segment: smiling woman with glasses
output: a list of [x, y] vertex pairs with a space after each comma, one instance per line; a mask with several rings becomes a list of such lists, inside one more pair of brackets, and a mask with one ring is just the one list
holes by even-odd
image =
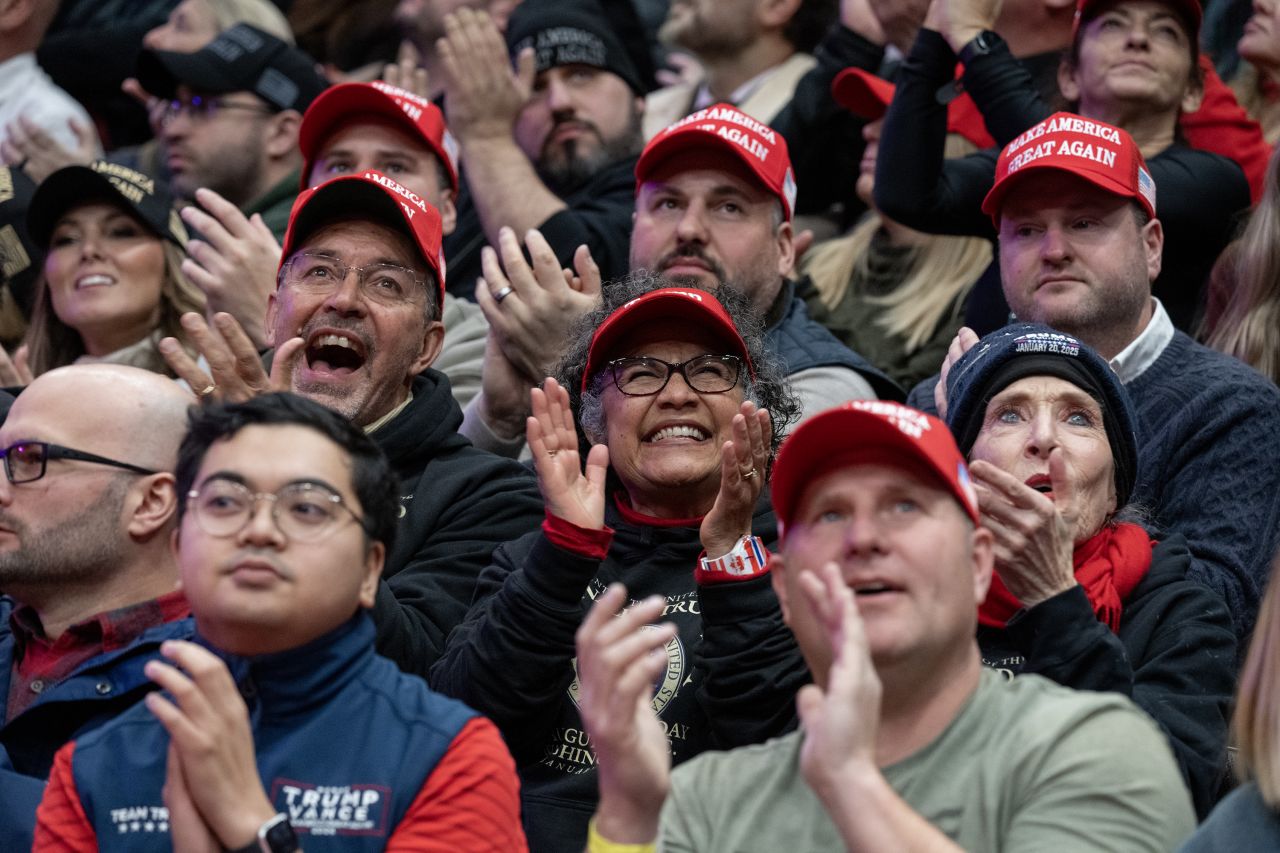
[[[528, 769], [524, 781], [531, 849], [580, 849], [597, 790], [590, 745], [576, 739], [584, 727], [575, 701], [574, 636], [589, 602], [612, 583], [623, 582], [633, 602], [655, 594], [667, 600], [663, 618], [676, 624], [652, 697], [678, 763], [698, 753], [723, 734], [729, 742], [744, 736], [742, 720], [774, 718], [772, 710], [789, 709], [804, 673], [774, 672], [751, 677], [714, 650], [743, 649], [748, 617], [733, 626], [734, 638], [703, 615], [738, 607], [737, 616], [758, 612], [755, 629], [777, 617], [777, 603], [763, 574], [777, 527], [765, 488], [773, 452], [799, 407], [786, 385], [778, 358], [764, 348], [761, 323], [742, 294], [724, 286], [716, 292], [677, 287], [644, 272], [603, 288], [601, 305], [577, 325], [555, 377], [533, 392], [527, 435], [547, 510], [543, 530], [499, 548], [483, 575], [469, 619], [452, 634], [443, 657], [431, 670], [437, 686], [496, 720]], [[710, 715], [703, 699], [718, 678], [733, 698]]]

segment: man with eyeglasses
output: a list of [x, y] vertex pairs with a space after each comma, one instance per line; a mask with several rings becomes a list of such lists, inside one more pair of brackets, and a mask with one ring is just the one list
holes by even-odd
[[168, 642], [146, 672], [162, 689], [113, 723], [61, 749], [37, 817], [36, 849], [294, 851], [304, 838], [307, 851], [455, 850], [460, 851], [524, 851], [514, 764], [494, 725], [460, 703], [440, 696], [374, 652], [373, 609], [384, 561], [396, 538], [399, 509], [392, 466], [373, 441], [345, 418], [293, 394], [268, 394], [240, 404], [212, 406], [194, 415], [178, 455], [177, 484], [183, 496], [173, 548], [201, 642]]
[[124, 712], [154, 687], [142, 670], [165, 640], [191, 636], [192, 626], [169, 545], [179, 500], [173, 472], [191, 398], [176, 383], [156, 373], [128, 366], [74, 365], [42, 374], [21, 393], [0, 430], [4, 475], [0, 480], [0, 700], [5, 703], [0, 726], [0, 850], [30, 849], [35, 809], [58, 747]]
[[301, 157], [297, 147], [301, 114], [327, 84], [310, 57], [279, 39], [246, 23], [228, 29], [199, 51], [186, 53], [144, 49], [139, 56], [136, 75], [144, 90], [163, 100], [158, 106], [162, 152], [176, 194], [208, 206], [196, 191], [207, 188], [241, 209], [247, 217], [256, 213], [279, 240], [283, 235], [297, 190]]
[[160, 344], [174, 371], [205, 397], [242, 400], [270, 390], [290, 390], [339, 412], [371, 435], [387, 455], [402, 485], [400, 535], [387, 559], [374, 610], [379, 650], [410, 672], [424, 673], [442, 652], [446, 635], [466, 614], [478, 577], [496, 546], [537, 528], [544, 515], [534, 476], [522, 466], [472, 447], [457, 431], [463, 418], [444, 375], [431, 368], [441, 348], [445, 265], [440, 254], [441, 220], [437, 210], [417, 193], [378, 171], [367, 171], [334, 179], [301, 193], [295, 206], [266, 320], [268, 344], [275, 347], [270, 377], [264, 370], [254, 347], [229, 315], [217, 315], [212, 330], [195, 314], [184, 320], [211, 371], [205, 374], [170, 338]]

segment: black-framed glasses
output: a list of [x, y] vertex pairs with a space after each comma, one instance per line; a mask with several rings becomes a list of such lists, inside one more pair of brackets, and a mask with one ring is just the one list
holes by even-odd
[[315, 482], [291, 483], [274, 492], [253, 492], [243, 484], [229, 479], [215, 477], [188, 492], [189, 507], [198, 525], [209, 535], [220, 538], [230, 537], [240, 532], [251, 519], [260, 500], [272, 501], [272, 518], [278, 529], [292, 541], [315, 541], [330, 535], [347, 516], [367, 531], [366, 521], [346, 505], [342, 497], [327, 487]]
[[219, 96], [204, 96], [194, 95], [187, 99], [158, 100], [153, 109], [152, 120], [161, 125], [167, 125], [180, 115], [184, 114], [193, 121], [204, 121], [212, 118], [221, 110], [242, 110], [264, 115], [273, 114], [273, 110], [264, 104], [244, 103], [231, 101]]
[[157, 471], [117, 460], [47, 442], [25, 441], [10, 445], [0, 451], [4, 463], [5, 475], [10, 483], [17, 484], [37, 481], [45, 476], [48, 461], [61, 459], [79, 461], [110, 466], [145, 475], [156, 475]]
[[617, 389], [627, 396], [648, 396], [662, 392], [674, 373], [679, 373], [692, 390], [702, 393], [724, 393], [736, 386], [741, 372], [742, 361], [738, 356], [704, 354], [676, 364], [649, 357], [627, 357], [610, 360], [607, 364]]
[[352, 266], [333, 256], [319, 253], [297, 252], [285, 263], [280, 272], [280, 283], [314, 294], [326, 296], [338, 288], [350, 273], [355, 272], [363, 297], [388, 305], [417, 302], [425, 296], [427, 284], [425, 278], [415, 271], [395, 264], [377, 263], [359, 267]]

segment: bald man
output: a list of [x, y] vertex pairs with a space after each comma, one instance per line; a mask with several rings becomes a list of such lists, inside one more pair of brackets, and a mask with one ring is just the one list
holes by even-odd
[[152, 687], [142, 670], [166, 639], [191, 637], [192, 623], [169, 546], [179, 499], [172, 473], [192, 398], [178, 384], [158, 374], [131, 367], [99, 364], [71, 366], [41, 375], [19, 395], [0, 429], [0, 448], [5, 476], [0, 478], [0, 699], [5, 702], [0, 738], [0, 849], [30, 849], [35, 810], [55, 752], [62, 744], [99, 725], [138, 701]]

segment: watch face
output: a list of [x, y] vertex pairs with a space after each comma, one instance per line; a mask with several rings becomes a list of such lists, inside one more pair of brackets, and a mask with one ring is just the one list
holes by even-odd
[[299, 849], [299, 843], [293, 828], [287, 820], [282, 820], [268, 828], [263, 839], [265, 843], [265, 849], [271, 853], [292, 853]]

